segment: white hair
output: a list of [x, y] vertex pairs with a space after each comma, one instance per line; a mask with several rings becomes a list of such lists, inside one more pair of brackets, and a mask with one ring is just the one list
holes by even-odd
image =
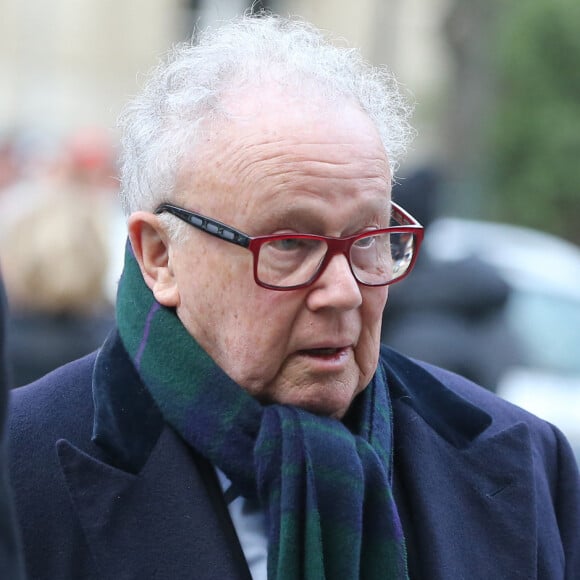
[[119, 124], [122, 131], [121, 198], [126, 215], [140, 209], [152, 212], [160, 202], [171, 199], [184, 157], [191, 161], [192, 151], [199, 136], [202, 121], [223, 117], [225, 113], [220, 106], [224, 96], [243, 90], [244, 86], [256, 85], [257, 79], [274, 79], [285, 86], [299, 88], [304, 85], [327, 98], [346, 98], [358, 103], [377, 127], [388, 157], [393, 177], [413, 133], [408, 121], [411, 110], [397, 82], [386, 68], [372, 66], [364, 61], [359, 51], [334, 44], [312, 25], [297, 19], [288, 19], [268, 14], [254, 15], [248, 14], [198, 34], [195, 42], [176, 45], [163, 63], [152, 72], [141, 94], [130, 102], [120, 117]]

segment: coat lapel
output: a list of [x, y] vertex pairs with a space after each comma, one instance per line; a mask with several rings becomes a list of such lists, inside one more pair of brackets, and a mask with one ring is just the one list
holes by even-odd
[[58, 457], [71, 498], [101, 578], [120, 580], [151, 578], [173, 580], [177, 578], [192, 577], [207, 579], [249, 578], [249, 572], [212, 467], [208, 462], [192, 451], [174, 431], [165, 425], [149, 394], [143, 386], [115, 331], [103, 345], [95, 363], [92, 386], [94, 403], [93, 445], [89, 454], [64, 439], [57, 443]]
[[247, 578], [247, 567], [240, 559], [238, 542], [231, 534], [227, 511], [222, 512], [204, 478], [201, 458], [194, 456], [174, 432], [167, 427], [163, 432], [149, 459], [139, 474], [132, 474], [97, 460], [62, 439], [57, 445], [58, 455], [68, 489], [100, 576], [104, 579], [114, 578], [119, 580], [148, 578], [169, 579], [192, 577], [221, 580], [225, 578]]
[[487, 413], [458, 395], [421, 366], [411, 362], [395, 353], [389, 353], [390, 387], [392, 392], [395, 433], [395, 466], [399, 485], [407, 507], [407, 523], [413, 530], [410, 557], [418, 559], [409, 566], [421, 578], [433, 580], [534, 579], [537, 572], [535, 491], [533, 481], [533, 462], [529, 432], [526, 423], [494, 424]]
[[421, 421], [413, 409], [398, 400], [395, 404], [396, 469], [399, 473], [400, 484], [410, 506], [409, 518], [414, 530], [414, 553], [421, 554], [421, 561], [415, 564], [429, 580], [532, 579], [536, 577], [536, 520], [531, 453], [527, 425], [519, 424], [463, 449], [457, 449], [440, 437], [434, 436], [432, 429]]

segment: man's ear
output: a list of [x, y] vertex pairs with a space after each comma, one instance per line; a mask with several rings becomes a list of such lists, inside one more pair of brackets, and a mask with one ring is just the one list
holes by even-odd
[[157, 301], [161, 304], [168, 307], [176, 307], [179, 303], [179, 292], [172, 265], [172, 256], [168, 236], [162, 224], [156, 215], [148, 212], [139, 211], [132, 214], [128, 220], [128, 232], [133, 251], [138, 262], [144, 279], [147, 285], [152, 291]]

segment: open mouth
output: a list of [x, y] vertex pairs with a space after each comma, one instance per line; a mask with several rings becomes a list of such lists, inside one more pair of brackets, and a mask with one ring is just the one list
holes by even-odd
[[346, 347], [341, 347], [339, 348], [319, 348], [303, 350], [300, 351], [300, 354], [313, 357], [333, 357], [344, 351]]

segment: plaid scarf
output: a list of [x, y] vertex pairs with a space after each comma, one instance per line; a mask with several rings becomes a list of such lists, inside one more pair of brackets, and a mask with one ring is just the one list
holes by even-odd
[[165, 420], [195, 449], [226, 474], [244, 497], [258, 499], [265, 510], [268, 538], [268, 578], [284, 580], [357, 579], [407, 579], [405, 543], [391, 488], [392, 470], [392, 415], [384, 371], [380, 365], [371, 383], [357, 398], [343, 421], [314, 415], [298, 408], [280, 405], [263, 406], [229, 378], [187, 332], [174, 311], [158, 304], [143, 279], [128, 243], [124, 270], [120, 283], [117, 304], [119, 334], [142, 380], [158, 406]]

